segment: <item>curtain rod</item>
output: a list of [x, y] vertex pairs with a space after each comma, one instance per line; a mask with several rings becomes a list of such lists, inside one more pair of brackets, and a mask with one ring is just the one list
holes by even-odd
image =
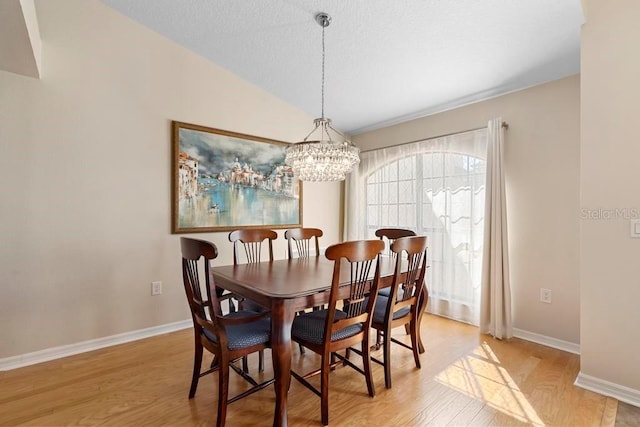
[[[426, 138], [423, 138], [411, 141], [399, 143], [383, 147], [367, 150], [361, 151], [361, 153], [364, 153], [381, 149], [390, 148], [414, 143], [428, 140], [446, 137], [463, 133], [471, 132], [488, 128], [485, 126], [460, 131]], [[509, 126], [507, 122], [503, 121], [501, 127], [508, 131]]]

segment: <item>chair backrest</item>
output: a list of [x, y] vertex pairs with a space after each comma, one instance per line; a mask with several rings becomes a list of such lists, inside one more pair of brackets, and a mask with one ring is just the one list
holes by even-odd
[[293, 247], [295, 245], [299, 258], [307, 258], [310, 256], [311, 248], [311, 242], [314, 241], [315, 255], [319, 256], [320, 252], [319, 245], [319, 237], [323, 237], [323, 230], [316, 228], [298, 228], [287, 230], [284, 235], [288, 242], [288, 258], [293, 260], [294, 256]]
[[[217, 248], [213, 243], [203, 240], [181, 237], [180, 241], [181, 245], [182, 259], [183, 283], [197, 334], [205, 327], [218, 335], [216, 317], [222, 314], [215, 288], [215, 284], [211, 273], [210, 264], [213, 259], [217, 258], [218, 254]], [[203, 298], [202, 292], [201, 277], [205, 279], [204, 287], [206, 291], [206, 298]], [[201, 276], [200, 264], [204, 268]]]
[[[427, 267], [427, 236], [413, 236], [409, 237], [402, 237], [395, 240], [391, 246], [391, 251], [396, 255], [396, 263], [393, 281], [390, 295], [388, 301], [389, 306], [386, 312], [387, 317], [386, 322], [393, 318], [393, 314], [404, 307], [411, 307], [415, 316], [415, 311], [424, 289], [424, 279]], [[406, 253], [406, 258], [402, 255]]]
[[392, 256], [396, 255], [391, 251], [391, 246], [396, 239], [404, 237], [416, 236], [417, 234], [413, 230], [397, 228], [380, 228], [375, 231], [375, 234], [379, 239], [387, 242], [386, 249], [387, 247], [387, 255]]
[[267, 252], [269, 261], [274, 261], [273, 252], [272, 241], [277, 239], [277, 233], [269, 229], [242, 229], [233, 231], [229, 235], [229, 239], [233, 244], [234, 264], [240, 264], [240, 246], [244, 249], [247, 263], [252, 264], [261, 262], [262, 256], [262, 243], [267, 240]]
[[[368, 330], [372, 320], [372, 315], [379, 284], [380, 270], [380, 261], [379, 256], [384, 248], [384, 243], [379, 240], [360, 240], [340, 243], [327, 248], [325, 254], [328, 259], [334, 261], [334, 266], [327, 320], [325, 326], [325, 337], [330, 336], [335, 332], [354, 324], [361, 323], [365, 324], [364, 330]], [[336, 319], [336, 306], [339, 299], [340, 286], [347, 284], [341, 281], [341, 270], [343, 266], [343, 258], [348, 264], [350, 269], [349, 280], [350, 289], [348, 298], [344, 299], [343, 311], [347, 317]], [[372, 276], [371, 268], [375, 268]], [[371, 282], [371, 287], [366, 286]]]

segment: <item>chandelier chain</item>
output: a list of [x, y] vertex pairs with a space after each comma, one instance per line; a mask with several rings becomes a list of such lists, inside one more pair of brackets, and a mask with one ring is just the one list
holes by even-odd
[[322, 25], [322, 72], [321, 83], [322, 81], [321, 88], [321, 117], [323, 118], [325, 117], [324, 112], [324, 103], [325, 81], [325, 29], [326, 25]]

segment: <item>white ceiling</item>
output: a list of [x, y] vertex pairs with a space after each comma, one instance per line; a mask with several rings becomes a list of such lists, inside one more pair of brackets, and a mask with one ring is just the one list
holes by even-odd
[[325, 12], [331, 15], [332, 23], [326, 30], [325, 114], [341, 130], [353, 134], [437, 112], [527, 87], [579, 73], [580, 53], [580, 28], [583, 18], [580, 0], [268, 0], [100, 0], [146, 26], [223, 67], [315, 117], [321, 116], [321, 27], [313, 20], [316, 13]]

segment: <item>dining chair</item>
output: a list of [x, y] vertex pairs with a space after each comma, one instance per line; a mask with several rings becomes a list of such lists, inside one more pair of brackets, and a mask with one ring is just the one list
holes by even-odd
[[320, 255], [319, 238], [323, 236], [323, 230], [316, 228], [297, 228], [295, 229], [290, 229], [285, 231], [284, 237], [288, 243], [288, 258], [292, 259], [296, 257], [293, 255], [297, 253], [297, 257], [304, 258], [308, 258], [311, 254], [311, 249], [315, 250], [314, 255], [318, 256]]
[[[391, 246], [396, 239], [404, 237], [409, 237], [417, 235], [415, 231], [409, 229], [395, 228], [380, 228], [375, 231], [375, 235], [381, 240], [386, 242], [387, 256], [394, 257], [395, 255], [391, 250]], [[390, 291], [389, 287], [379, 290], [380, 295], [388, 296]]]
[[[288, 244], [288, 259], [292, 259], [296, 258], [309, 258], [311, 254], [311, 249], [314, 249], [314, 255], [320, 257], [319, 238], [323, 236], [323, 230], [316, 228], [297, 228], [295, 229], [290, 229], [285, 231], [284, 236]], [[304, 347], [299, 344], [299, 349], [301, 354], [305, 353]], [[297, 313], [298, 314], [305, 314], [304, 310]], [[314, 311], [319, 309], [322, 307], [314, 307]]]
[[[261, 262], [265, 258], [264, 254], [266, 253], [268, 261], [273, 261], [273, 247], [272, 242], [278, 238], [276, 231], [268, 229], [241, 229], [230, 232], [229, 236], [229, 241], [233, 243], [233, 256], [235, 265], [242, 263], [242, 253], [244, 253], [244, 260], [249, 264]], [[265, 243], [266, 251], [263, 251], [263, 243]]]
[[[248, 355], [269, 348], [271, 332], [269, 312], [260, 313], [241, 311], [223, 315], [211, 271], [211, 263], [218, 255], [217, 247], [212, 243], [207, 241], [182, 237], [181, 243], [183, 282], [193, 321], [195, 345], [193, 373], [189, 394], [189, 400], [195, 396], [199, 378], [216, 371], [218, 372], [218, 391], [217, 426], [224, 426], [226, 418], [227, 405], [245, 397], [273, 383], [273, 379], [259, 383], [243, 370], [235, 365], [235, 361], [244, 358]], [[230, 367], [252, 385], [249, 389], [231, 398], [228, 393]], [[210, 369], [202, 372], [203, 349], [208, 349], [214, 356]], [[204, 277], [205, 299], [202, 294], [201, 277]]]
[[[372, 360], [384, 366], [386, 388], [391, 388], [390, 353], [390, 346], [391, 342], [412, 350], [417, 369], [421, 368], [419, 357], [419, 311], [421, 298], [424, 291], [424, 279], [426, 270], [427, 248], [427, 236], [398, 237], [391, 245], [391, 250], [395, 255], [396, 260], [393, 280], [388, 297], [378, 294], [373, 316], [372, 327], [382, 334], [383, 342], [383, 362], [373, 357]], [[392, 329], [408, 325], [409, 332], [411, 337], [411, 346], [392, 337]], [[423, 298], [428, 298], [428, 292]], [[406, 270], [401, 269], [404, 264]]]
[[396, 256], [391, 250], [391, 246], [394, 241], [399, 238], [406, 237], [415, 236], [417, 235], [415, 231], [409, 229], [395, 228], [380, 228], [375, 231], [375, 235], [381, 240], [386, 241], [387, 256]]
[[[335, 367], [334, 358], [338, 358], [343, 365], [348, 366], [365, 376], [369, 396], [375, 397], [375, 390], [372, 378], [369, 348], [369, 334], [380, 276], [380, 255], [384, 248], [384, 243], [378, 240], [363, 240], [346, 242], [330, 246], [325, 252], [325, 256], [334, 263], [331, 288], [327, 308], [302, 314], [295, 317], [292, 325], [291, 336], [293, 340], [321, 356], [320, 369], [301, 375], [292, 370], [291, 375], [321, 398], [321, 418], [323, 425], [327, 425], [329, 421], [328, 396], [329, 378], [330, 370]], [[363, 369], [336, 352], [347, 349], [361, 343], [361, 350], [357, 353], [362, 355]], [[307, 381], [307, 378], [321, 374], [320, 390]], [[348, 285], [348, 296], [340, 293]], [[369, 290], [374, 297], [367, 299], [365, 294]], [[346, 274], [342, 274], [342, 268], [350, 269]], [[338, 303], [345, 301], [339, 309]]]
[[[229, 241], [233, 243], [233, 253], [234, 265], [241, 264], [243, 260], [250, 264], [260, 263], [263, 260], [274, 261], [272, 241], [277, 239], [278, 235], [275, 231], [268, 229], [238, 229], [229, 233]], [[266, 309], [253, 301], [242, 298], [239, 298], [239, 306], [241, 310], [259, 312], [267, 311]], [[261, 350], [259, 353], [259, 371], [263, 373], [264, 367], [264, 355]], [[248, 368], [246, 365], [246, 358], [243, 362], [244, 371], [248, 373]]]
[[[418, 235], [415, 231], [409, 229], [397, 228], [380, 228], [375, 231], [375, 234], [378, 238], [386, 243], [386, 255], [393, 258], [396, 254], [391, 250], [391, 246], [396, 239], [404, 237], [409, 237]], [[387, 287], [379, 290], [379, 295], [388, 297], [390, 293], [390, 288]], [[382, 346], [382, 338], [381, 333], [378, 333], [376, 341], [375, 348], [378, 349]], [[409, 330], [407, 326], [406, 333], [409, 334]]]

